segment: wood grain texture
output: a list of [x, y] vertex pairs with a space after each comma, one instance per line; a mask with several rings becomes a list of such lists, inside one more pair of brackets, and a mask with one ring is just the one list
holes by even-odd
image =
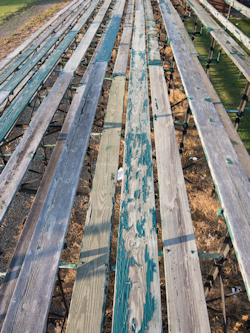
[[227, 133], [234, 148], [238, 156], [244, 170], [249, 180], [250, 180], [250, 157], [246, 148], [234, 126], [217, 93], [206, 74], [198, 58], [192, 57], [195, 65], [199, 73], [215, 107], [218, 113]]
[[75, 117], [64, 146], [47, 195], [42, 209], [22, 267], [2, 329], [2, 333], [19, 332], [43, 332], [45, 328], [48, 313], [59, 263], [70, 216], [78, 183], [79, 176], [84, 159], [99, 97], [98, 90], [101, 91], [102, 81], [107, 67], [107, 63], [95, 63], [94, 67], [86, 87], [83, 98], [76, 113]]
[[249, 49], [250, 49], [250, 38], [247, 36], [239, 29], [225, 17], [214, 8], [210, 3], [205, 0], [199, 0], [212, 14], [215, 18], [223, 24], [225, 28], [231, 32], [243, 45]]
[[83, 238], [76, 278], [71, 302], [67, 328], [67, 333], [74, 332], [102, 332], [105, 314], [105, 310], [109, 268], [110, 245], [115, 198], [115, 193], [117, 178], [118, 161], [120, 146], [120, 138], [122, 122], [123, 104], [125, 89], [125, 76], [120, 77], [118, 76], [113, 79], [112, 83], [104, 128], [96, 166], [95, 173], [87, 215], [85, 223], [85, 230]]
[[5, 112], [0, 119], [0, 143], [12, 128], [18, 118], [37, 90], [53, 69], [54, 66], [60, 58], [64, 52], [84, 25], [89, 17], [92, 13], [98, 3], [98, 0], [94, 0], [91, 4], [87, 10], [82, 16], [78, 22], [63, 40], [55, 50], [46, 62], [40, 68], [28, 83], [22, 91], [22, 92], [15, 100]]
[[[41, 141], [43, 136], [47, 129], [73, 77], [75, 72], [87, 50], [110, 4], [111, 0], [106, 0], [81, 42], [64, 68], [50, 92], [41, 105], [37, 110], [35, 115], [32, 120], [22, 139], [18, 145], [0, 177], [0, 201], [5, 203], [0, 206], [0, 223], [2, 223], [5, 215], [16, 193], [38, 147]], [[98, 0], [92, 4], [97, 6]]]
[[[190, 211], [182, 169], [178, 145], [176, 138], [175, 131], [165, 78], [164, 71], [162, 65], [150, 65], [150, 54], [153, 50], [149, 49], [150, 45], [155, 45], [154, 51], [155, 55], [160, 59], [156, 30], [150, 0], [146, 0], [146, 4], [148, 43], [148, 56], [152, 106], [153, 110], [155, 144], [156, 150], [158, 179], [160, 199], [160, 206], [162, 230], [164, 262], [167, 296], [168, 320], [169, 332], [184, 332], [189, 333], [210, 332], [210, 328], [199, 261]], [[168, 3], [170, 8], [172, 3]], [[154, 43], [150, 41], [154, 38]]]
[[250, 8], [239, 2], [235, 0], [222, 0], [226, 3], [230, 6], [231, 6], [241, 13], [242, 14], [249, 18], [250, 18]]
[[[89, 2], [89, 0], [85, 1], [68, 21], [64, 23], [62, 27], [57, 31], [55, 35], [54, 35], [25, 63], [20, 70], [18, 70], [2, 88], [3, 91], [7, 91], [11, 94], [13, 91], [25, 77], [35, 66], [50, 50], [54, 50], [51, 48], [63, 37], [67, 30], [82, 13], [85, 8]], [[13, 67], [13, 71], [15, 68], [14, 64], [10, 66]]]
[[244, 75], [249, 82], [250, 80], [250, 58], [244, 50], [223, 30], [223, 28], [218, 25], [205, 10], [205, 9], [194, 0], [186, 0], [187, 3], [197, 15], [201, 21], [203, 25], [207, 28], [212, 37], [218, 42], [225, 52], [239, 69]]
[[[0, 84], [1, 84], [19, 67], [33, 52], [39, 48], [44, 41], [64, 22], [79, 5], [83, 3], [83, 0], [81, 0], [73, 6], [58, 19], [54, 24], [50, 27], [33, 43], [29, 46], [29, 48], [24, 51], [17, 59], [13, 61], [11, 65], [3, 71], [0, 75]], [[1, 105], [1, 101], [0, 99], [0, 103]], [[9, 89], [4, 88], [7, 90]]]
[[[109, 269], [110, 245], [112, 237], [112, 228], [118, 165], [120, 146], [120, 140], [126, 77], [122, 75], [113, 78], [106, 114], [102, 138], [99, 150], [91, 194], [85, 226], [76, 278], [73, 291], [67, 327], [67, 332], [88, 332], [95, 333], [103, 331], [103, 325], [104, 321]], [[130, 29], [124, 29], [121, 44], [128, 34], [131, 38], [133, 16], [134, 2], [130, 1], [127, 12], [126, 22], [130, 25]], [[118, 53], [116, 63], [124, 62], [124, 54]], [[128, 55], [125, 61], [124, 67], [128, 60]], [[128, 51], [130, 46], [127, 42]]]
[[[51, 182], [62, 150], [75, 116], [76, 111], [79, 107], [84, 92], [92, 70], [99, 50], [105, 38], [106, 30], [110, 23], [109, 21], [102, 35], [101, 39], [89, 64], [74, 97], [61, 131], [55, 148], [54, 149], [45, 172], [34, 201], [24, 226], [23, 230], [8, 268], [6, 277], [4, 279], [0, 289], [0, 321], [3, 321], [7, 312], [8, 308], [25, 256], [32, 236], [45, 199]], [[112, 16], [111, 12], [110, 19]]]
[[[106, 62], [95, 62], [79, 106], [77, 110], [71, 127], [61, 154], [51, 183], [27, 252], [12, 299], [15, 302], [11, 302], [3, 326], [2, 333], [7, 332], [22, 332], [25, 330], [30, 331], [43, 332], [45, 327], [59, 262], [69, 221], [80, 174], [85, 155], [94, 118], [101, 90], [103, 80], [105, 76], [108, 61]], [[113, 46], [118, 31], [119, 25], [116, 32], [109, 41]], [[126, 0], [120, 1], [124, 5]], [[43, 262], [45, 257], [47, 257], [47, 261]], [[120, 11], [121, 6], [117, 6]], [[28, 316], [32, 312], [32, 317]]]
[[35, 40], [39, 37], [40, 34], [44, 31], [64, 13], [71, 7], [76, 4], [80, 0], [74, 0], [67, 6], [55, 15], [33, 34], [22, 44], [8, 55], [7, 57], [0, 62], [0, 71], [5, 67], [16, 57], [24, 50]]
[[130, 66], [130, 76], [127, 107], [122, 186], [120, 218], [117, 257], [115, 285], [112, 331], [117, 333], [126, 332], [161, 332], [162, 328], [158, 257], [155, 212], [153, 171], [152, 164], [151, 140], [148, 98], [147, 71], [145, 44], [145, 25], [143, 3], [139, 0], [136, 4], [135, 18]]
[[250, 245], [249, 241], [250, 233], [249, 219], [250, 209], [250, 185], [247, 177], [216, 110], [201, 79], [199, 74], [194, 66], [191, 58], [188, 53], [187, 48], [180, 41], [175, 41], [171, 45], [182, 80], [199, 134], [209, 166], [217, 191], [237, 257], [247, 292], [250, 296], [250, 259], [249, 261]]

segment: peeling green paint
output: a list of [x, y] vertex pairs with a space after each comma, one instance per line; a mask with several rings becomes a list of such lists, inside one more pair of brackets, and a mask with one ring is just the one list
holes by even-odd
[[226, 158], [228, 164], [232, 164], [234, 163], [230, 160], [232, 159]]
[[209, 118], [210, 123], [211, 122], [216, 122], [211, 118]]
[[211, 102], [211, 98], [205, 98], [204, 101], [209, 102]]

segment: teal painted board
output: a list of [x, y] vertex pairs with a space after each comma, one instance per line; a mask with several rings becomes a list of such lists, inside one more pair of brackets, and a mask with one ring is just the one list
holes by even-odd
[[127, 107], [122, 188], [117, 256], [112, 331], [116, 333], [129, 332], [161, 332], [162, 328], [158, 256], [155, 211], [151, 142], [147, 76], [147, 69], [145, 45], [145, 26], [143, 2], [139, 0], [136, 4], [135, 19], [131, 53], [129, 86]]
[[18, 72], [3, 86], [1, 90], [5, 91], [9, 91], [11, 93], [25, 77], [34, 67], [46, 54], [56, 43], [70, 26], [74, 21], [81, 13], [87, 5], [89, 1], [86, 2], [80, 6], [76, 13], [64, 24], [55, 35], [46, 42], [44, 46], [35, 53]]
[[[44, 100], [40, 107], [37, 109], [36, 114], [32, 120], [29, 127], [26, 131], [23, 138], [19, 144], [0, 177], [0, 196], [5, 203], [0, 210], [0, 225], [16, 193], [24, 175], [31, 161], [29, 154], [36, 151], [44, 134], [66, 91], [81, 60], [85, 54], [95, 34], [99, 27], [110, 4], [111, 0], [106, 0], [96, 16], [82, 40], [66, 65], [52, 88], [50, 93]], [[4, 183], [13, 184], [6, 189]], [[15, 170], [19, 170], [19, 172], [9, 172], [12, 168]], [[21, 151], [22, 155], [22, 159], [18, 156]], [[38, 131], [38, 123], [40, 127]], [[33, 140], [29, 140], [31, 136]]]
[[[120, 139], [122, 124], [122, 119], [126, 79], [124, 75], [113, 77], [109, 98], [98, 156], [88, 209], [85, 225], [86, 232], [83, 236], [81, 248], [80, 257], [84, 262], [83, 264], [79, 261], [75, 283], [71, 300], [69, 315], [67, 326], [67, 333], [76, 332], [85, 332], [98, 333], [103, 331], [109, 271], [110, 244], [112, 237], [112, 228], [118, 165], [120, 146]], [[126, 17], [130, 19], [130, 30], [132, 31], [134, 1], [130, 1], [129, 3]], [[123, 31], [121, 42], [126, 38], [128, 33], [131, 36], [130, 31], [127, 29]], [[124, 59], [123, 54], [118, 52], [116, 63]], [[129, 50], [129, 43], [127, 47]]]
[[[18, 241], [15, 251], [8, 268], [8, 273], [2, 283], [0, 290], [0, 322], [3, 321], [7, 312], [12, 295], [14, 291], [19, 274], [32, 236], [52, 179], [66, 139], [75, 116], [75, 114], [81, 103], [82, 98], [96, 58], [99, 50], [105, 38], [106, 30], [110, 23], [110, 19], [87, 68], [74, 97], [61, 131], [55, 148], [54, 148], [43, 178], [40, 185], [34, 201], [26, 221], [21, 235]], [[54, 110], [56, 110], [57, 105], [52, 105], [55, 101], [55, 96], [59, 95], [61, 90], [57, 91], [53, 87], [50, 94], [48, 106], [44, 100], [41, 106], [42, 108], [38, 114], [39, 116], [35, 116], [30, 127], [25, 133], [23, 138], [13, 154], [0, 177], [0, 187], [1, 198], [7, 203], [4, 207], [5, 212], [1, 211], [1, 217], [2, 219], [8, 208], [32, 160], [28, 156], [29, 151], [36, 151], [46, 128], [50, 120], [46, 120], [46, 118], [52, 119]], [[74, 53], [72, 59], [67, 63], [75, 62]], [[102, 11], [103, 5], [98, 14]], [[60, 79], [57, 85], [60, 86]], [[112, 19], [113, 11], [110, 16]], [[82, 47], [79, 44], [78, 49]], [[84, 38], [82, 42], [84, 45]], [[64, 82], [66, 80], [64, 75]]]
[[[38, 71], [32, 78], [25, 87], [20, 95], [11, 105], [0, 119], [0, 143], [4, 138], [9, 132], [21, 113], [28, 103], [31, 98], [42, 83], [46, 78], [65, 50], [70, 44], [76, 35], [78, 31], [70, 31], [60, 44], [55, 50], [46, 62], [46, 63], [42, 65]], [[79, 26], [78, 32], [85, 23], [97, 5], [99, 1], [96, 0], [91, 3], [91, 5], [78, 22]]]
[[[146, 0], [145, 3], [148, 46], [148, 55], [149, 73], [154, 124], [154, 132], [158, 179], [162, 233], [167, 302], [168, 328], [169, 332], [183, 332], [187, 333], [210, 332], [209, 321], [198, 255], [190, 211], [182, 169], [181, 161], [175, 131], [171, 108], [168, 96], [168, 92], [163, 68], [161, 64], [157, 65], [152, 60], [152, 54], [154, 59], [160, 58], [155, 24], [150, 0]], [[170, 9], [172, 3], [168, 3]], [[171, 245], [171, 239], [175, 241]]]
[[24, 50], [44, 31], [64, 13], [71, 7], [77, 3], [78, 1], [79, 0], [74, 0], [67, 6], [59, 12], [48, 21], [40, 28], [33, 34], [22, 44], [8, 55], [5, 59], [0, 62], [0, 71], [4, 68]]
[[[3, 72], [0, 75], [0, 84], [1, 84], [19, 67], [43, 42], [44, 41], [52, 34], [59, 25], [65, 21], [68, 16], [84, 1], [82, 0], [76, 4], [69, 9], [58, 21], [54, 24], [41, 36], [27, 49]], [[10, 89], [6, 89], [4, 90], [8, 90]], [[0, 103], [1, 105], [1, 100]]]

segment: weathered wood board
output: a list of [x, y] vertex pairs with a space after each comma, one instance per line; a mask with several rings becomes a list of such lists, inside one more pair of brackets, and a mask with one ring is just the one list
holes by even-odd
[[151, 332], [162, 332], [160, 291], [159, 286], [159, 272], [154, 194], [154, 186], [152, 160], [149, 108], [145, 40], [145, 24], [143, 2], [138, 0], [136, 6], [134, 27], [130, 66], [130, 75], [127, 108], [125, 137], [123, 171], [120, 218], [116, 267], [115, 289], [113, 313], [112, 331], [117, 333], [146, 331]]
[[208, 1], [204, 0], [199, 0], [212, 14], [215, 18], [223, 24], [225, 28], [231, 32], [243, 45], [249, 49], [250, 49], [250, 38], [247, 36], [239, 29], [224, 16], [215, 9]]
[[[0, 85], [22, 64], [34, 51], [38, 49], [47, 38], [53, 33], [54, 33], [57, 28], [73, 13], [75, 9], [79, 7], [79, 5], [83, 3], [84, 0], [81, 0], [73, 6], [63, 15], [48, 29], [33, 43], [29, 46], [29, 48], [24, 51], [18, 58], [14, 60], [10, 66], [3, 71], [0, 75]], [[87, 1], [85, 1], [85, 2], [87, 6]], [[46, 50], [45, 53], [43, 52], [44, 55], [47, 51]], [[49, 49], [44, 48], [44, 49], [49, 50]], [[7, 89], [5, 88], [5, 90], [9, 90]], [[41, 46], [43, 47], [46, 45]], [[40, 57], [42, 58], [41, 54]], [[66, 29], [68, 28], [67, 26]]]
[[230, 6], [231, 6], [241, 13], [242, 14], [249, 18], [250, 18], [250, 8], [241, 3], [236, 0], [222, 0], [226, 3]]
[[[242, 275], [249, 298], [250, 296], [250, 261], [249, 257], [250, 249], [250, 227], [249, 223], [250, 209], [250, 184], [242, 166], [222, 123], [210, 97], [198, 72], [183, 40], [174, 40], [172, 39], [170, 43], [181, 78], [203, 147], [221, 204], [233, 244], [241, 270]], [[164, 15], [163, 18], [167, 32], [169, 22]]]
[[[79, 106], [64, 146], [35, 229], [19, 277], [12, 299], [16, 302], [11, 302], [3, 326], [2, 333], [7, 332], [17, 332], [30, 331], [43, 332], [45, 326], [60, 258], [77, 187], [80, 173], [84, 159], [95, 114], [107, 65], [108, 60], [111, 54], [105, 53], [106, 61], [96, 61], [85, 89], [83, 97]], [[108, 47], [110, 43], [114, 44], [119, 26], [117, 23], [118, 15], [112, 18], [117, 29], [111, 29], [112, 23], [109, 27], [106, 37], [109, 43], [103, 43]], [[119, 4], [117, 12], [119, 13], [123, 10], [122, 3], [124, 7], [125, 0], [122, 0]], [[48, 260], [44, 262], [44, 256], [48, 256]], [[109, 31], [114, 33], [111, 39]], [[98, 57], [102, 49], [102, 46], [99, 51]], [[32, 316], [26, 317], [32, 312]]]
[[40, 68], [24, 88], [22, 92], [8, 108], [0, 119], [0, 143], [12, 128], [20, 115], [34, 94], [46, 78], [50, 73], [54, 66], [60, 58], [64, 52], [82, 28], [94, 10], [97, 5], [99, 1], [98, 0], [94, 0], [86, 11], [82, 16], [78, 22], [63, 40], [55, 50], [49, 58]]
[[[89, 205], [85, 225], [85, 231], [83, 236], [79, 262], [71, 302], [67, 328], [67, 332], [89, 332], [94, 333], [103, 331], [109, 269], [110, 245], [112, 237], [112, 228], [118, 165], [120, 146], [120, 139], [122, 124], [122, 120], [126, 78], [124, 74], [114, 76], [112, 83], [102, 136], [95, 172]], [[128, 42], [128, 34], [131, 38], [134, 4], [131, 0], [128, 6], [126, 25], [126, 31], [124, 28], [120, 46], [124, 46], [124, 41]], [[124, 53], [119, 52], [116, 61], [116, 68], [120, 68], [127, 65], [128, 57], [124, 59]], [[130, 43], [127, 43], [127, 49], [130, 49]], [[123, 49], [127, 54], [127, 50]]]
[[26, 49], [32, 42], [38, 38], [40, 34], [48, 28], [64, 13], [71, 7], [75, 5], [78, 1], [81, 3], [81, 1], [77, 0], [73, 0], [70, 4], [60, 11], [48, 21], [40, 28], [33, 34], [22, 44], [8, 55], [7, 57], [0, 62], [0, 71], [5, 67], [14, 59], [20, 54], [22, 53], [22, 51]]
[[[79, 107], [87, 83], [99, 50], [105, 38], [107, 28], [109, 27], [110, 21], [109, 21], [102, 35], [101, 39], [89, 64], [74, 97], [61, 131], [55, 148], [54, 149], [45, 172], [34, 201], [26, 221], [21, 235], [18, 241], [14, 254], [12, 258], [5, 277], [0, 289], [0, 321], [3, 321], [7, 312], [8, 308], [24, 259], [32, 236], [39, 216], [51, 182], [59, 159], [71, 126], [75, 116], [76, 111]], [[34, 137], [36, 137], [37, 133], [34, 133]], [[110, 14], [111, 18], [113, 13]]]
[[[148, 49], [148, 58], [150, 82], [154, 124], [154, 132], [157, 166], [160, 202], [164, 262], [167, 296], [168, 328], [169, 332], [182, 332], [189, 333], [210, 332], [210, 328], [201, 273], [190, 210], [186, 190], [179, 150], [176, 138], [171, 108], [168, 96], [168, 91], [159, 51], [156, 28], [151, 5], [149, 0], [145, 0]], [[165, 19], [169, 21], [169, 17]], [[176, 28], [176, 24], [172, 28]]]

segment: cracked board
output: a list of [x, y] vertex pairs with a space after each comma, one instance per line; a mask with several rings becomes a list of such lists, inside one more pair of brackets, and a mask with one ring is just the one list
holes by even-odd
[[169, 332], [184, 332], [188, 333], [199, 332], [210, 332], [210, 328], [199, 261], [191, 216], [186, 190], [178, 146], [176, 138], [175, 131], [165, 78], [160, 56], [156, 28], [150, 0], [145, 1], [148, 48], [148, 58], [154, 125], [155, 141], [160, 202], [160, 208], [162, 229], [164, 262], [167, 296], [168, 322]]
[[158, 255], [156, 221], [155, 214], [154, 187], [152, 159], [149, 109], [145, 41], [145, 26], [143, 2], [139, 0], [136, 4], [135, 18], [132, 47], [131, 52], [130, 73], [127, 108], [124, 154], [121, 202], [116, 267], [115, 288], [112, 331], [116, 333], [145, 331], [150, 332], [161, 332], [162, 328]]

